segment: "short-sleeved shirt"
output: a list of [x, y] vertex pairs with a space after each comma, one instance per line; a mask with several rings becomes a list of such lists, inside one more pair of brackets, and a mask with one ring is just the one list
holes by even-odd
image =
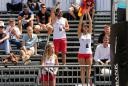
[[37, 15], [39, 18], [39, 22], [42, 24], [47, 24], [50, 16], [50, 13], [47, 11], [43, 14], [40, 10], [37, 14]]
[[23, 37], [24, 42], [25, 40], [25, 46], [26, 48], [30, 48], [34, 46], [34, 43], [35, 45], [37, 41], [38, 43], [38, 39], [36, 34], [32, 34], [32, 38], [29, 37], [28, 34], [24, 34]]

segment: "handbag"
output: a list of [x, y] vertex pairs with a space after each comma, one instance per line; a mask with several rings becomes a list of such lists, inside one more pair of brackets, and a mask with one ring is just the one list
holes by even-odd
[[4, 64], [9, 62], [10, 60], [13, 64], [17, 64], [19, 60], [19, 56], [18, 58], [14, 53], [10, 53], [10, 55], [4, 58], [2, 61]]

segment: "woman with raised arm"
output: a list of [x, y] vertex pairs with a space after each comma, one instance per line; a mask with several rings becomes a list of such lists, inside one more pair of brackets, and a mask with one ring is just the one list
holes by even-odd
[[52, 42], [49, 42], [46, 46], [46, 48], [43, 55], [41, 62], [41, 65], [44, 66], [52, 66], [52, 67], [44, 67], [42, 70], [42, 72], [40, 80], [42, 84], [42, 86], [56, 86], [56, 76], [58, 69], [58, 67], [54, 67], [53, 66], [58, 65], [59, 65], [57, 56], [55, 54], [54, 50], [54, 46]]
[[82, 66], [80, 67], [81, 79], [83, 85], [85, 82], [85, 70], [87, 74], [86, 73], [87, 77], [87, 81], [90, 83], [91, 83], [90, 80], [91, 69], [92, 61], [92, 56], [91, 41], [92, 27], [92, 21], [91, 17], [89, 13], [85, 14], [87, 15], [89, 20], [89, 24], [83, 23], [83, 16], [80, 17], [80, 20], [78, 28], [78, 33], [79, 41], [80, 45], [78, 55], [78, 61], [80, 65], [89, 65], [88, 69], [87, 67], [88, 70], [86, 70], [86, 68]]

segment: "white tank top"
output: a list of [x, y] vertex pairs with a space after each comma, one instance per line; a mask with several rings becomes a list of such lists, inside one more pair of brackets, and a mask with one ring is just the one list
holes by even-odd
[[79, 53], [82, 54], [92, 54], [91, 43], [91, 34], [90, 35], [89, 33], [85, 35], [81, 34], [81, 37], [79, 39], [80, 46], [79, 49]]
[[53, 25], [54, 30], [53, 33], [53, 39], [59, 39], [66, 38], [66, 33], [64, 28], [63, 28], [65, 25], [66, 19], [62, 17], [61, 18], [56, 20], [56, 21]]
[[[51, 58], [46, 59], [44, 63], [46, 66], [54, 66], [55, 64], [56, 55], [52, 55], [52, 56], [49, 57]], [[45, 67], [45, 69], [44, 69], [42, 69], [42, 74], [46, 74], [46, 70], [45, 70], [46, 68], [49, 72], [49, 70], [52, 70], [53, 72], [54, 68], [55, 67]]]

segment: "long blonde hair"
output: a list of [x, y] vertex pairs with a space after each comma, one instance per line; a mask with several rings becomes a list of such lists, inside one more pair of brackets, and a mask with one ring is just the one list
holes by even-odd
[[[50, 58], [50, 50], [49, 52], [50, 47], [54, 46], [53, 43], [54, 42], [48, 42], [48, 43], [45, 48], [42, 59], [42, 61], [44, 61], [48, 58]], [[55, 52], [53, 51], [54, 56], [55, 54]], [[42, 63], [42, 62], [41, 61], [41, 63]]]

